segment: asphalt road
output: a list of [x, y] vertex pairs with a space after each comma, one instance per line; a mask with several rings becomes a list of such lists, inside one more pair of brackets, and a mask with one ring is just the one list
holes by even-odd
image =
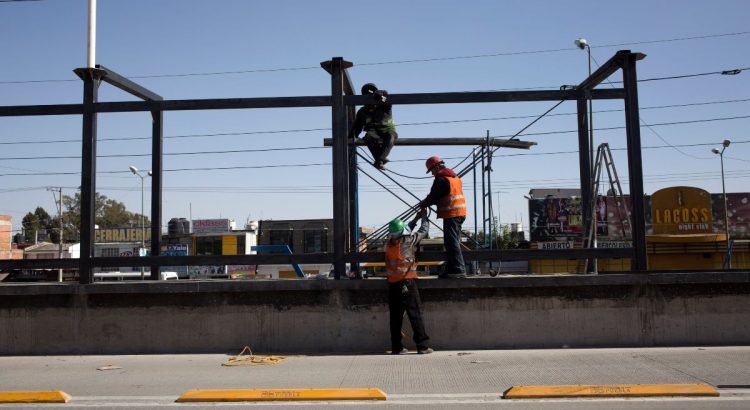
[[[496, 408], [523, 409], [750, 409], [750, 347], [684, 347], [680, 348], [524, 350], [436, 352], [430, 355], [409, 354], [405, 356], [371, 355], [290, 356], [278, 364], [259, 366], [221, 366], [230, 356], [221, 354], [128, 356], [60, 356], [0, 357], [0, 391], [37, 390], [62, 390], [73, 397], [67, 404], [23, 405], [0, 404], [0, 409], [58, 408], [73, 409], [158, 409], [166, 407], [200, 408], [231, 407], [288, 409], [307, 408], [316, 409], [339, 408], [373, 409], [380, 408], [470, 409]], [[503, 391], [515, 385], [619, 384], [649, 384], [653, 383], [705, 383], [718, 388], [721, 397], [693, 398], [638, 398], [508, 400], [502, 398]], [[178, 396], [191, 389], [310, 388], [379, 388], [387, 394], [387, 401], [233, 403], [174, 403]], [[110, 370], [96, 370], [108, 365]]]

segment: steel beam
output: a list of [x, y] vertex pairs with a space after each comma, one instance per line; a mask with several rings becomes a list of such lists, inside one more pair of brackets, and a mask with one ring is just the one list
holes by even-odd
[[[602, 90], [594, 90], [592, 89], [605, 80], [616, 71], [621, 68], [624, 61], [628, 58], [634, 56], [637, 61], [645, 58], [645, 54], [639, 53], [633, 53], [629, 50], [620, 50], [612, 57], [581, 83], [577, 87], [577, 89], [584, 91], [591, 88], [592, 94], [592, 99], [597, 99], [595, 91], [604, 91]], [[619, 98], [624, 98], [624, 94], [618, 97]], [[624, 88], [619, 90], [624, 93]]]
[[[155, 256], [160, 256], [161, 234], [162, 208], [163, 154], [163, 113], [160, 111], [151, 112], [152, 118], [152, 135], [151, 196], [151, 228], [150, 255]], [[150, 280], [159, 280], [161, 268], [157, 265], [151, 265], [150, 269], [151, 271]]]
[[[584, 94], [581, 90], [571, 90], [511, 91], [471, 92], [431, 93], [399, 94], [389, 94], [387, 102], [395, 105], [408, 104], [433, 104], [458, 103], [518, 102], [545, 101], [575, 100]], [[624, 95], [624, 90], [617, 88], [611, 89], [593, 90], [592, 99], [622, 99]], [[372, 99], [365, 96], [358, 95], [345, 97], [346, 105], [358, 105], [373, 104]]]
[[[147, 101], [102, 102], [95, 104], [95, 112], [181, 111], [188, 110], [247, 109], [262, 108], [286, 108], [327, 107], [331, 106], [331, 96], [303, 96], [299, 97], [271, 97], [216, 99], [202, 99]], [[478, 92], [403, 94], [389, 94], [389, 104], [423, 104], [544, 101], [575, 100], [580, 93], [576, 90], [552, 90], [548, 91]], [[0, 117], [11, 116], [71, 115], [83, 113], [83, 104], [59, 104], [55, 105], [7, 106], [0, 106]], [[624, 89], [605, 89], [603, 90], [591, 90], [592, 99], [624, 99]], [[356, 105], [373, 104], [372, 100], [365, 96], [354, 95], [344, 97], [345, 105]]]
[[[577, 100], [578, 135], [579, 159], [579, 169], [581, 193], [581, 206], [584, 232], [583, 241], [584, 248], [591, 248], [592, 244], [588, 243], [586, 233], [591, 226], [597, 227], [591, 207], [594, 193], [592, 191], [592, 165], [590, 161], [591, 156], [590, 151], [588, 123], [588, 107], [586, 98]], [[593, 266], [592, 262], [587, 264], [585, 272], [590, 272], [589, 266]]]
[[[406, 146], [470, 146], [487, 145], [486, 138], [463, 138], [459, 137], [437, 138], [404, 138], [400, 137], [395, 141], [395, 145]], [[535, 142], [514, 140], [495, 138], [490, 139], [490, 145], [495, 147], [508, 148], [528, 149], [533, 146], [538, 144]], [[365, 142], [361, 139], [349, 140], [349, 145], [365, 146]], [[324, 146], [332, 146], [333, 138], [324, 138]]]
[[332, 107], [332, 130], [334, 143], [332, 151], [333, 190], [334, 254], [334, 274], [336, 279], [340, 279], [341, 275], [346, 275], [346, 265], [345, 256], [348, 250], [349, 244], [348, 238], [349, 234], [349, 183], [348, 178], [349, 172], [348, 159], [349, 155], [347, 140], [347, 109], [344, 103], [344, 70], [351, 67], [353, 63], [346, 61], [340, 57], [336, 57], [329, 61], [321, 63], [322, 67], [331, 74], [331, 95], [330, 99]]
[[647, 253], [645, 231], [645, 214], [641, 141], [636, 68], [636, 61], [643, 59], [645, 55], [638, 53], [628, 55], [622, 60], [623, 81], [626, 93], [624, 100], [629, 180], [629, 187], [632, 206], [631, 212], [632, 220], [632, 239], [634, 251], [634, 257], [630, 269], [644, 273], [647, 269]]
[[96, 211], [95, 202], [96, 192], [97, 116], [94, 107], [98, 97], [98, 89], [105, 71], [95, 68], [80, 68], [73, 71], [84, 81], [83, 92], [82, 143], [82, 157], [80, 195], [80, 213], [81, 217], [80, 234], [80, 283], [85, 284], [92, 283], [93, 279], [91, 260], [94, 256], [94, 244], [93, 237], [95, 226], [95, 215]]
[[147, 89], [124, 77], [112, 70], [97, 63], [96, 68], [104, 70], [104, 75], [102, 78], [103, 81], [116, 87], [143, 100], [150, 101], [159, 101], [164, 99], [161, 96]]

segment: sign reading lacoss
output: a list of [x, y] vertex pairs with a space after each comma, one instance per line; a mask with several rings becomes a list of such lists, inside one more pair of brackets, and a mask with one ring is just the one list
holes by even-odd
[[[95, 230], [95, 236], [94, 243], [123, 242], [140, 242], [142, 237], [142, 230], [139, 228], [101, 228]], [[151, 237], [151, 232], [150, 227], [145, 227], [143, 231], [145, 234], [145, 241], [150, 241]]]
[[712, 233], [711, 197], [709, 193], [703, 189], [691, 187], [672, 187], [660, 190], [654, 193], [651, 198], [652, 202], [652, 222], [654, 234], [677, 234]]

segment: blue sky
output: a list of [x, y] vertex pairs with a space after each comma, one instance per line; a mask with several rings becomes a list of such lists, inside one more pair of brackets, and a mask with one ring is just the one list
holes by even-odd
[[[356, 64], [349, 72], [357, 87], [369, 81], [393, 93], [467, 91], [538, 88], [556, 89], [562, 84], [578, 84], [587, 75], [587, 55], [572, 44], [577, 37], [584, 37], [591, 43], [595, 69], [621, 48], [648, 54], [638, 65], [639, 80], [750, 67], [750, 3], [743, 1], [402, 1], [354, 2], [350, 1], [100, 0], [98, 4], [97, 61], [169, 99], [329, 95], [330, 79], [318, 63], [339, 55]], [[248, 219], [331, 218], [332, 210], [330, 150], [321, 146], [331, 122], [329, 108], [165, 112], [165, 143], [163, 220], [181, 217], [235, 219], [240, 227]], [[734, 140], [725, 155], [727, 192], [748, 191], [750, 174], [750, 118], [750, 110], [750, 70], [734, 76], [710, 75], [639, 83], [641, 120], [654, 126], [641, 128], [643, 147], [643, 154], [646, 193], [675, 184], [694, 186], [720, 193], [720, 160], [710, 152], [714, 145], [682, 146]], [[0, 31], [3, 62], [0, 72], [0, 105], [80, 103], [83, 88], [71, 70], [86, 65], [86, 0], [47, 0], [0, 3]], [[59, 185], [70, 196], [80, 184], [80, 158], [80, 151], [81, 119], [75, 116], [0, 118], [0, 203], [0, 213], [13, 215], [15, 230], [24, 214], [39, 205], [54, 213], [53, 195], [44, 188]], [[578, 187], [577, 134], [551, 132], [576, 130], [574, 102], [565, 103], [530, 128], [522, 139], [539, 142], [526, 156], [507, 148], [496, 153], [492, 186], [501, 221], [529, 223], [524, 195], [532, 188]], [[400, 137], [482, 137], [514, 134], [554, 104], [550, 102], [406, 106], [393, 107]], [[140, 180], [128, 171], [130, 164], [146, 171], [150, 165], [150, 121], [148, 113], [100, 114], [97, 190], [126, 204], [131, 211], [140, 212]], [[395, 147], [388, 168], [405, 175], [424, 178], [424, 158], [439, 154], [452, 166], [471, 152], [471, 147]], [[404, 210], [404, 205], [362, 174], [360, 222], [365, 226], [380, 226]], [[622, 102], [604, 101], [595, 103], [594, 128], [623, 127]], [[625, 148], [624, 129], [595, 130], [596, 144], [607, 142], [614, 148]], [[420, 198], [428, 192], [431, 180], [393, 177]], [[99, 93], [102, 101], [132, 100], [130, 96], [103, 83]], [[625, 151], [613, 151], [620, 176], [627, 179]], [[190, 171], [173, 169], [272, 166], [272, 168]], [[228, 149], [246, 152], [221, 154], [185, 154]], [[73, 173], [37, 177], [12, 173]], [[396, 187], [400, 196], [412, 204], [417, 201]], [[150, 209], [146, 179], [146, 210]], [[687, 124], [655, 125], [696, 120]], [[467, 195], [473, 195], [467, 178]]]

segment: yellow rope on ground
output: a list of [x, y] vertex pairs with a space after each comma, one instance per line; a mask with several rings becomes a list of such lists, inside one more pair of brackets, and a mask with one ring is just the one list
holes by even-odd
[[[223, 363], [222, 366], [233, 366], [248, 365], [252, 366], [257, 365], [267, 365], [276, 364], [286, 359], [286, 356], [260, 355], [254, 355], [249, 346], [245, 346], [243, 350], [237, 355], [232, 357]], [[246, 356], [245, 353], [249, 353]]]

